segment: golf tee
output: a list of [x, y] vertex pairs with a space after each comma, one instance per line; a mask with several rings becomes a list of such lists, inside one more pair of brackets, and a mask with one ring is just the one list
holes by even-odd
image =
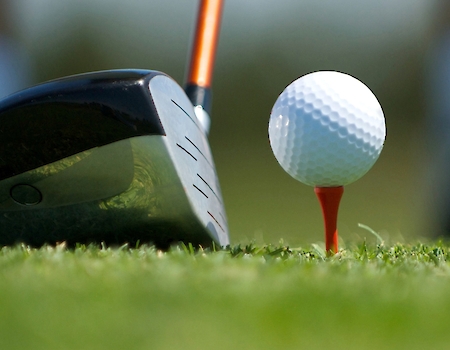
[[338, 243], [337, 220], [339, 205], [344, 189], [343, 185], [338, 187], [315, 187], [314, 189], [320, 203], [322, 211], [324, 221], [325, 233], [325, 246], [327, 252], [332, 252], [337, 253], [338, 249]]

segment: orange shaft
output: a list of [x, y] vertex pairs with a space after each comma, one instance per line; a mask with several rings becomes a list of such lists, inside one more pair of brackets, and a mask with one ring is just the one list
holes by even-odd
[[187, 78], [186, 85], [194, 85], [206, 88], [210, 88], [212, 83], [212, 79], [216, 50], [217, 50], [223, 4], [223, 0], [200, 0], [197, 22], [193, 44], [189, 69]]
[[338, 249], [338, 238], [337, 223], [338, 211], [341, 198], [343, 194], [344, 189], [343, 185], [338, 187], [315, 187], [315, 192], [319, 200], [321, 207], [324, 221], [325, 231], [325, 241], [326, 251], [328, 252], [333, 251], [331, 252], [337, 253]]

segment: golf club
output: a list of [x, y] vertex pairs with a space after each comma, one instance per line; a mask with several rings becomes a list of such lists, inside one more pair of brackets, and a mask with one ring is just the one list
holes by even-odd
[[200, 0], [198, 15], [185, 91], [169, 75], [156, 71], [131, 69], [102, 71], [71, 76], [47, 82], [12, 94], [0, 102], [0, 245], [9, 245], [21, 242], [34, 246], [64, 242], [70, 245], [78, 243], [103, 242], [110, 244], [149, 242], [164, 248], [177, 241], [191, 242], [196, 245], [210, 246], [214, 242], [222, 247], [229, 244], [228, 226], [219, 184], [207, 137], [210, 121], [212, 73], [223, 5], [222, 0]]

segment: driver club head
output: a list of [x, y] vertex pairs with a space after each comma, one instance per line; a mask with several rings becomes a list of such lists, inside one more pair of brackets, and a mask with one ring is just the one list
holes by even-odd
[[180, 240], [209, 247], [213, 242], [223, 247], [229, 244], [227, 220], [215, 167], [204, 128], [196, 116], [193, 105], [183, 90], [173, 79], [161, 72], [146, 70], [111, 70], [77, 75], [47, 82], [13, 94], [0, 102], [0, 246], [21, 242], [35, 246], [60, 242], [75, 243], [103, 242], [112, 244], [151, 242], [162, 248]]

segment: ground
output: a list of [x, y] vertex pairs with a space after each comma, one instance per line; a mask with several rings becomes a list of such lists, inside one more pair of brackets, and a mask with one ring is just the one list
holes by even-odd
[[34, 249], [23, 246], [2, 249], [0, 255], [0, 347], [4, 349], [149, 349], [227, 349], [239, 347], [248, 349], [273, 348], [343, 348], [347, 349], [398, 348], [418, 349], [430, 346], [443, 349], [450, 339], [447, 330], [447, 311], [450, 306], [450, 283], [449, 246], [439, 242], [428, 245], [418, 243], [414, 245], [395, 244], [391, 246], [362, 244], [342, 249], [337, 255], [327, 257], [320, 245], [295, 249], [282, 244], [275, 246], [236, 245], [225, 250], [204, 250], [181, 244], [165, 253], [148, 246], [111, 248], [90, 246], [67, 249], [64, 245]]

